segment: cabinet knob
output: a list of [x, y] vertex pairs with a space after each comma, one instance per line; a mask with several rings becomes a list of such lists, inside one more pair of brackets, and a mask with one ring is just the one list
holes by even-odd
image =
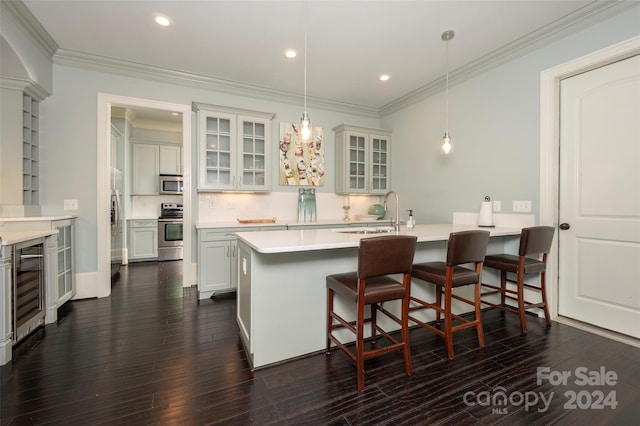
[[563, 223], [559, 225], [559, 229], [563, 230], [567, 230], [570, 229], [570, 224], [566, 223]]

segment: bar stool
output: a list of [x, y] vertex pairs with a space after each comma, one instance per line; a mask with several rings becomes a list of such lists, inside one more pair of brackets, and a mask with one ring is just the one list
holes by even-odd
[[[546, 272], [547, 256], [550, 250], [554, 234], [555, 228], [550, 226], [535, 226], [522, 229], [520, 239], [518, 256], [510, 254], [500, 254], [486, 256], [485, 267], [493, 268], [500, 271], [500, 287], [493, 285], [482, 283], [482, 287], [490, 290], [482, 293], [482, 303], [491, 307], [515, 314], [519, 316], [521, 331], [523, 335], [527, 333], [527, 328], [525, 314], [526, 310], [534, 308], [543, 308], [547, 327], [552, 326], [546, 300]], [[541, 303], [536, 303], [529, 302], [524, 299], [524, 288], [541, 292]], [[540, 279], [539, 286], [524, 282], [525, 275], [534, 274], [539, 275]], [[484, 297], [500, 293], [501, 298], [500, 305], [487, 301]], [[517, 310], [505, 304], [506, 299], [517, 300]], [[507, 289], [506, 283], [516, 284], [516, 290]], [[508, 279], [507, 273], [516, 273], [516, 280]]]
[[[450, 233], [445, 263], [441, 261], [413, 264], [412, 276], [417, 279], [431, 283], [436, 286], [436, 300], [434, 304], [412, 296], [410, 300], [416, 304], [409, 307], [410, 312], [409, 319], [426, 329], [431, 330], [445, 339], [448, 358], [454, 359], [453, 340], [453, 333], [471, 327], [476, 327], [478, 341], [480, 347], [484, 347], [484, 340], [481, 319], [480, 291], [481, 275], [490, 233], [488, 231], [474, 230]], [[436, 311], [436, 325], [440, 323], [441, 314], [444, 314], [444, 331], [416, 318], [410, 313], [430, 308]], [[469, 320], [452, 313], [452, 303], [453, 299], [464, 302], [474, 307], [475, 319]], [[453, 288], [474, 284], [475, 289], [473, 301], [452, 293]], [[459, 265], [473, 263], [474, 269]], [[453, 326], [453, 319], [460, 323]], [[444, 308], [442, 304], [442, 296], [444, 292]]]
[[[408, 311], [410, 292], [411, 271], [417, 238], [413, 236], [396, 235], [390, 236], [385, 235], [371, 238], [361, 238], [359, 246], [357, 271], [326, 276], [327, 296], [327, 330], [326, 355], [330, 355], [331, 341], [341, 349], [357, 364], [357, 391], [364, 391], [364, 360], [396, 350], [403, 350], [405, 371], [407, 375], [412, 375], [408, 327]], [[357, 320], [349, 322], [334, 312], [334, 292], [356, 302], [357, 307]], [[378, 311], [382, 312], [401, 325], [402, 342], [398, 341], [379, 326], [376, 321]], [[334, 336], [333, 330], [347, 328], [356, 335], [356, 347], [355, 354]], [[401, 315], [400, 319], [381, 306], [382, 302], [401, 299]], [[371, 323], [371, 338], [374, 348], [364, 351], [364, 322]], [[379, 348], [375, 348], [377, 332], [389, 340], [391, 345]], [[365, 305], [370, 305], [370, 318], [364, 319]], [[387, 274], [403, 274], [402, 283]]]

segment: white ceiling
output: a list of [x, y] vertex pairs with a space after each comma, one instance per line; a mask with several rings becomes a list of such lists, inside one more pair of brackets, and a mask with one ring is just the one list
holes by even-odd
[[[134, 67], [147, 66], [173, 73], [182, 72], [241, 89], [270, 90], [300, 98], [304, 89], [303, 54], [295, 60], [284, 59], [285, 48], [294, 48], [303, 53], [304, 39], [305, 5], [308, 11], [308, 95], [311, 101], [322, 100], [378, 110], [420, 88], [441, 80], [446, 72], [446, 43], [440, 39], [443, 31], [453, 29], [456, 35], [449, 43], [450, 71], [519, 46], [533, 44], [533, 40], [555, 35], [596, 8], [592, 0], [414, 1], [237, 1], [203, 0], [199, 1], [149, 0], [125, 1], [87, 0], [79, 1], [45, 0], [23, 0], [23, 2], [60, 47], [58, 54], [69, 55], [88, 54], [111, 64], [114, 60], [131, 62]], [[152, 20], [154, 13], [166, 14], [174, 21], [171, 28], [160, 28]], [[383, 83], [376, 78], [382, 73], [389, 73], [392, 79]]]

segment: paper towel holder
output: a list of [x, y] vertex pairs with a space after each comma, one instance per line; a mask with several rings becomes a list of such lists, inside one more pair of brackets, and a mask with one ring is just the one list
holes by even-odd
[[478, 227], [495, 227], [493, 220], [492, 204], [489, 196], [487, 195], [482, 203], [480, 209], [478, 217]]

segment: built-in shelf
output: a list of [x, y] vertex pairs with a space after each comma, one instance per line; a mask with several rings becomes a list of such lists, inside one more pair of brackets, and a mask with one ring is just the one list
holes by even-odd
[[38, 205], [39, 201], [39, 102], [24, 93], [23, 98], [23, 201], [24, 205]]

